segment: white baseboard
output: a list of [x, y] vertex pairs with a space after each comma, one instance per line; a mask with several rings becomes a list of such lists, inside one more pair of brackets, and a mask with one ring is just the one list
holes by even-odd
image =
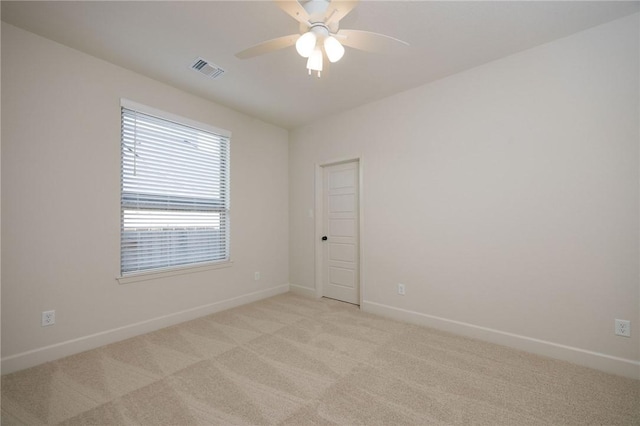
[[610, 373], [635, 379], [640, 379], [640, 361], [621, 358], [605, 354], [528, 337], [457, 321], [368, 301], [363, 301], [361, 307], [363, 311], [411, 323], [429, 327], [514, 348], [532, 353], [566, 361]]
[[224, 300], [203, 305], [158, 317], [136, 323], [89, 335], [5, 357], [1, 359], [1, 367], [2, 375], [34, 366], [132, 337], [207, 315], [284, 293], [289, 292], [289, 284], [282, 285]]
[[290, 291], [295, 294], [307, 297], [318, 298], [317, 294], [315, 289], [293, 284], [290, 284]]

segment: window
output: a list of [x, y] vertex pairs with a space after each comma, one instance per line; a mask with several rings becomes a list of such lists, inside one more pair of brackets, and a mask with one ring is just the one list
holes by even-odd
[[170, 116], [139, 105], [123, 101], [121, 112], [121, 275], [140, 272], [229, 260], [229, 134], [209, 126]]

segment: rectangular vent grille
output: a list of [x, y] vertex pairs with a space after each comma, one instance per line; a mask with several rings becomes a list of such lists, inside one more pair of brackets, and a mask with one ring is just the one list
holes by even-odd
[[212, 79], [220, 78], [225, 72], [225, 70], [201, 58], [197, 58], [191, 66], [192, 69], [197, 71], [203, 74]]

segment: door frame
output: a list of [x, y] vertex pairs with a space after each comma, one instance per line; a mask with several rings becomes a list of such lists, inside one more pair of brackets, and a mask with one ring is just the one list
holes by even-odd
[[364, 256], [362, 231], [364, 222], [363, 205], [363, 160], [362, 156], [358, 156], [331, 160], [315, 164], [315, 230], [314, 234], [315, 242], [314, 246], [315, 250], [315, 283], [316, 297], [320, 298], [323, 297], [323, 244], [321, 240], [323, 233], [324, 210], [323, 207], [323, 173], [325, 167], [333, 166], [346, 163], [356, 162], [358, 171], [357, 175], [358, 179], [358, 246], [359, 306], [362, 306], [364, 290], [364, 275], [363, 260]]

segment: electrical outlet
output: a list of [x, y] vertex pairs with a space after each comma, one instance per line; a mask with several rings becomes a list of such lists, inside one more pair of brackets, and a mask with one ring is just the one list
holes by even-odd
[[41, 324], [43, 327], [47, 326], [51, 326], [55, 324], [55, 310], [50, 310], [52, 311], [43, 311], [42, 314]]
[[621, 336], [625, 337], [629, 337], [631, 336], [630, 329], [630, 321], [626, 320], [615, 319], [615, 334]]
[[256, 281], [260, 280], [260, 272], [254, 272], [254, 280]]
[[398, 284], [398, 286], [397, 291], [399, 295], [405, 295], [405, 285], [403, 284]]

